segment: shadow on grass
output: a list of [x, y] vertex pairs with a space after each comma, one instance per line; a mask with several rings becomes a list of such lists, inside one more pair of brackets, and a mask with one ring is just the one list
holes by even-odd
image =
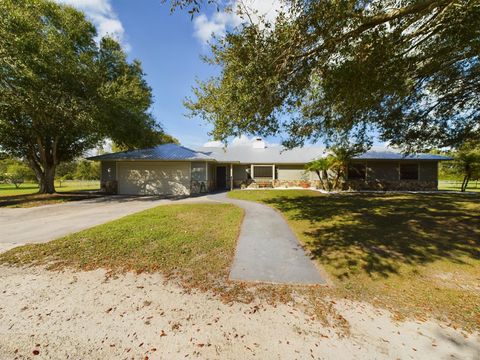
[[294, 226], [299, 233], [304, 235], [304, 240], [314, 259], [333, 267], [338, 278], [347, 278], [354, 274], [364, 273], [386, 277], [398, 272], [402, 264], [421, 265], [444, 259], [458, 263], [464, 263], [467, 258], [480, 259], [480, 197], [445, 194], [340, 194], [342, 195], [318, 196], [279, 197], [262, 200], [281, 211], [291, 220], [295, 221]]

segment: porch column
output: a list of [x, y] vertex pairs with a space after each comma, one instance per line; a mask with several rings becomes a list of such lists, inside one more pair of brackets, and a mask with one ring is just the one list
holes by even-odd
[[233, 165], [231, 162], [230, 167], [230, 190], [233, 190]]
[[208, 162], [205, 162], [205, 183], [206, 191], [209, 192], [210, 190], [209, 184], [208, 181]]
[[275, 186], [275, 164], [272, 164], [272, 186]]

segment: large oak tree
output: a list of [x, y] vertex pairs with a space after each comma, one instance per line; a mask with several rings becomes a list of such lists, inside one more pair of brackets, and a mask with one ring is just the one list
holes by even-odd
[[[249, 22], [248, 7], [241, 7], [246, 22], [223, 37], [212, 42], [210, 62], [220, 68], [220, 74], [195, 86], [194, 96], [185, 103], [194, 115], [200, 115], [214, 124], [213, 137], [221, 140], [244, 133], [270, 135], [285, 132], [288, 136], [285, 143], [290, 146], [301, 145], [307, 140], [354, 138], [359, 142], [367, 142], [372, 133], [377, 133], [381, 139], [412, 150], [446, 146], [457, 147], [465, 141], [479, 139], [480, 133], [480, 0], [344, 0], [340, 1], [286, 0], [284, 10], [273, 22]], [[209, 1], [176, 0], [173, 4], [186, 6], [194, 12]]]
[[139, 62], [128, 63], [123, 50], [115, 40], [106, 37], [96, 42], [96, 29], [83, 14], [71, 7], [44, 0], [1, 0], [0, 5], [0, 150], [8, 155], [25, 159], [34, 171], [38, 180], [41, 194], [55, 192], [54, 183], [55, 170], [59, 163], [70, 161], [97, 145], [107, 137], [126, 147], [151, 146], [162, 139], [162, 132], [148, 111], [152, 102], [151, 88], [147, 85]]

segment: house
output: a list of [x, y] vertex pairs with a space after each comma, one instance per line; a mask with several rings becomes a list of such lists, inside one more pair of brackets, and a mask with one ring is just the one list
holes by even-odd
[[[108, 192], [123, 194], [189, 195], [198, 193], [235, 188], [282, 187], [314, 187], [319, 185], [318, 176], [313, 172], [305, 171], [305, 164], [317, 158], [325, 155], [325, 149], [320, 147], [306, 147], [287, 150], [279, 146], [268, 147], [262, 139], [256, 139], [251, 145], [235, 146], [226, 148], [214, 147], [205, 147], [191, 149], [175, 144], [166, 144], [151, 148], [96, 156], [88, 159], [101, 162], [101, 188]], [[347, 177], [342, 186], [346, 190], [436, 190], [438, 183], [438, 162], [450, 159], [441, 155], [424, 154], [404, 155], [399, 152], [384, 148], [371, 150], [354, 158], [349, 165]]]

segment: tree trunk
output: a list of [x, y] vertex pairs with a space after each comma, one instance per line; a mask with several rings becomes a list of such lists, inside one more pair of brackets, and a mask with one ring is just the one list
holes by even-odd
[[465, 175], [463, 180], [461, 188], [461, 192], [465, 192], [467, 188], [470, 178], [470, 174], [466, 174], [468, 175]]
[[339, 187], [339, 185], [341, 174], [341, 168], [337, 169], [335, 176], [333, 185], [333, 189], [337, 190], [341, 190], [337, 187]]
[[327, 191], [331, 191], [331, 187], [330, 180], [328, 178], [328, 172], [327, 170], [323, 170], [322, 173], [322, 177], [326, 178], [325, 179], [325, 190]]
[[315, 170], [316, 173], [319, 178], [321, 185], [323, 189], [323, 190], [327, 190], [324, 180], [321, 175], [321, 172], [319, 170]]
[[29, 156], [27, 158], [30, 166], [35, 173], [36, 178], [39, 185], [39, 194], [50, 194], [55, 193], [55, 187], [54, 183], [55, 171], [57, 163], [54, 156], [49, 156], [47, 157], [45, 149], [42, 148], [42, 144], [39, 140], [38, 148], [42, 150], [37, 152], [32, 145]]
[[50, 167], [45, 165], [43, 173], [41, 174], [40, 179], [37, 175], [37, 179], [39, 183], [39, 193], [44, 194], [51, 194], [56, 192], [54, 183], [55, 167], [53, 166]]

